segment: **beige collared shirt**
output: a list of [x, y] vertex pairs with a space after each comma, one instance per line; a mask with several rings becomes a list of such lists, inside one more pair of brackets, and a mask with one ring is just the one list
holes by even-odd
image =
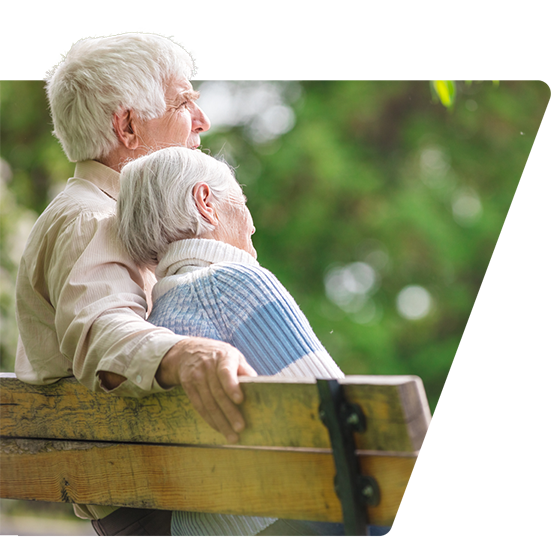
[[33, 384], [48, 384], [72, 375], [91, 390], [102, 390], [98, 377], [99, 371], [109, 371], [124, 376], [126, 380], [112, 392], [119, 395], [139, 397], [162, 390], [155, 379], [156, 370], [165, 353], [182, 338], [163, 328], [156, 327], [146, 321], [151, 290], [156, 280], [151, 270], [136, 267], [119, 243], [116, 233], [115, 216], [119, 185], [119, 174], [94, 160], [76, 163], [75, 177], [70, 178], [65, 189], [52, 202], [36, 222], [28, 241], [19, 268], [16, 290], [16, 311], [20, 337], [14, 372], [20, 380]]

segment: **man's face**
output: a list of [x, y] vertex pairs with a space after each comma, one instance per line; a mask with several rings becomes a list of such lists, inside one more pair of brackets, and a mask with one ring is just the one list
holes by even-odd
[[136, 132], [140, 138], [140, 147], [146, 148], [147, 152], [173, 146], [182, 146], [193, 149], [198, 147], [200, 143], [200, 132], [210, 129], [210, 121], [195, 102], [199, 95], [187, 79], [172, 81], [167, 87], [166, 96], [167, 109], [164, 115], [158, 118], [147, 121], [138, 121], [136, 125]]

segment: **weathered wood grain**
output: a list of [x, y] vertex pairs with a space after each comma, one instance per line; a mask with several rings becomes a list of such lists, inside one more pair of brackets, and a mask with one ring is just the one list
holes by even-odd
[[[90, 443], [34, 440], [2, 439], [0, 453], [0, 496], [4, 498], [102, 504], [108, 505], [241, 514], [337, 522], [342, 520], [340, 504], [333, 490], [334, 464], [329, 450], [317, 450], [163, 446], [159, 445]], [[381, 501], [378, 506], [368, 508], [370, 522], [381, 525], [392, 524], [415, 462], [415, 455], [391, 455], [358, 451], [363, 473], [376, 477], [381, 489]]]
[[[9, 437], [101, 441], [222, 445], [226, 443], [221, 435], [212, 430], [194, 410], [184, 392], [180, 388], [140, 399], [120, 397], [104, 393], [92, 393], [71, 377], [47, 386], [35, 386], [22, 383], [13, 377], [3, 375], [0, 379], [0, 435]], [[240, 444], [247, 446], [330, 448], [329, 435], [318, 417], [319, 399], [314, 379], [275, 379], [271, 377], [241, 378], [245, 401], [241, 407], [248, 426], [241, 435]], [[416, 377], [351, 376], [341, 380], [347, 399], [360, 405], [366, 414], [368, 427], [366, 433], [357, 435], [356, 442], [358, 449], [411, 452], [420, 449], [430, 419], [430, 415], [421, 381]]]
[[[21, 383], [11, 375], [0, 375], [0, 496], [6, 498], [227, 513], [325, 521], [342, 521], [341, 507], [333, 486], [335, 471], [328, 434], [318, 417], [319, 396], [314, 379], [241, 378], [245, 401], [241, 408], [247, 422], [247, 429], [241, 435], [240, 445], [230, 446], [200, 418], [181, 389], [137, 399], [90, 392], [71, 378], [46, 386], [34, 386]], [[367, 418], [367, 431], [357, 436], [358, 455], [363, 473], [375, 476], [381, 490], [381, 503], [368, 510], [370, 523], [390, 526], [395, 516], [429, 423], [430, 415], [421, 381], [415, 377], [378, 377], [348, 377], [340, 381], [348, 401], [360, 404]]]

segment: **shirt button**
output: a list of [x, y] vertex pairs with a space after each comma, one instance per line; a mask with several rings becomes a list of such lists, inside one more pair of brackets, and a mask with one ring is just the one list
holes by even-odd
[[141, 375], [137, 375], [136, 380], [138, 384], [141, 383], [142, 379]]

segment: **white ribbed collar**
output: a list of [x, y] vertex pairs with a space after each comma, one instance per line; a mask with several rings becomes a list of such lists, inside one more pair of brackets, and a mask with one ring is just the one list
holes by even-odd
[[159, 279], [178, 274], [184, 274], [198, 268], [203, 268], [219, 262], [232, 262], [246, 264], [258, 265], [258, 262], [248, 253], [229, 244], [215, 240], [209, 239], [187, 239], [174, 242], [169, 245], [166, 252], [162, 257], [156, 269], [156, 274]]

